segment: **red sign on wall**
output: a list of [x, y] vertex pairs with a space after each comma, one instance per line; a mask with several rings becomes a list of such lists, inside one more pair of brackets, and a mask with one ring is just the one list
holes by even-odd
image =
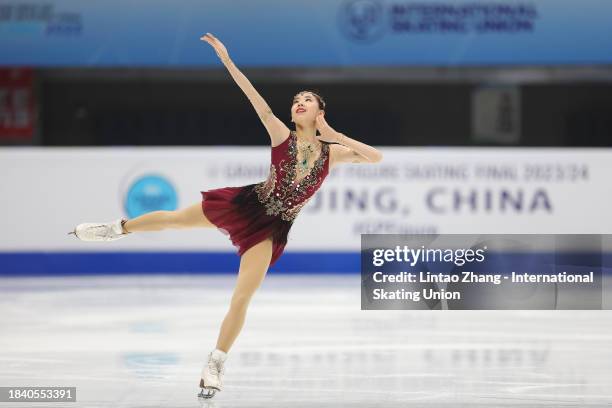
[[0, 69], [0, 140], [31, 140], [34, 134], [35, 121], [35, 117], [33, 85], [33, 73], [31, 69], [8, 69]]

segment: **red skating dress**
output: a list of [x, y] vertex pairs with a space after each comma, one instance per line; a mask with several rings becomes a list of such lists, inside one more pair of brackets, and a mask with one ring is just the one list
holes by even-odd
[[307, 176], [296, 180], [297, 168], [297, 134], [292, 130], [288, 138], [279, 145], [271, 148], [271, 163], [267, 180], [255, 184], [202, 191], [202, 206], [204, 214], [220, 231], [227, 235], [241, 256], [246, 250], [270, 236], [273, 240], [273, 252], [269, 266], [272, 266], [281, 255], [287, 242], [289, 231], [299, 212], [319, 188], [329, 172], [329, 143], [322, 142], [321, 152]]

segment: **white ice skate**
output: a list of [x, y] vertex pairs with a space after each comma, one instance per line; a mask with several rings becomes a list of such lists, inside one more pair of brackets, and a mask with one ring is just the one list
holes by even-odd
[[109, 241], [114, 241], [125, 237], [128, 233], [123, 232], [122, 219], [119, 219], [109, 223], [86, 223], [80, 224], [71, 232], [67, 235], [73, 234], [82, 241], [100, 242]]
[[215, 350], [209, 354], [208, 361], [204, 366], [201, 373], [200, 386], [201, 390], [197, 397], [209, 399], [215, 396], [216, 392], [222, 390], [222, 378], [225, 370], [224, 366], [226, 354], [219, 350]]

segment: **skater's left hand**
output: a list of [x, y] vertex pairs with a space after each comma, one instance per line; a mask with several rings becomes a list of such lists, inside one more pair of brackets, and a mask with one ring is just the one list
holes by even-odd
[[204, 41], [211, 45], [222, 62], [223, 64], [227, 64], [230, 60], [229, 54], [226, 48], [222, 42], [210, 33], [206, 33], [205, 35], [200, 38], [200, 40]]
[[333, 143], [337, 143], [339, 141], [341, 134], [335, 131], [326, 121], [324, 117], [324, 110], [318, 113], [316, 120], [316, 127], [320, 134], [321, 135], [317, 138], [321, 141]]

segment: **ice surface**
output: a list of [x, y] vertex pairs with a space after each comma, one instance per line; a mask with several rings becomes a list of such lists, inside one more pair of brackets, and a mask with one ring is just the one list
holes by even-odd
[[215, 344], [220, 324], [228, 306], [235, 275], [206, 275], [38, 278], [8, 278], [0, 279], [0, 386], [77, 386], [77, 403], [37, 405], [35, 406], [100, 407], [356, 407], [471, 407], [518, 406], [543, 407], [612, 405], [612, 311], [360, 311], [359, 275], [269, 275], [251, 302], [244, 328], [229, 354], [226, 366], [225, 389], [212, 400], [200, 403], [197, 398], [200, 369], [208, 352]]

